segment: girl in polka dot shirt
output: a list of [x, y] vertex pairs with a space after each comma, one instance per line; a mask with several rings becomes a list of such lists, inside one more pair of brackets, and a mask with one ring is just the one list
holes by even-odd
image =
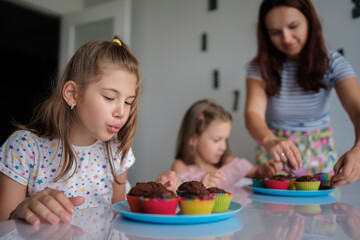
[[[125, 199], [125, 184], [128, 168], [133, 164], [135, 160], [131, 147], [136, 129], [140, 82], [138, 61], [126, 45], [117, 36], [111, 41], [90, 41], [78, 49], [67, 65], [63, 74], [51, 96], [38, 107], [32, 120], [28, 125], [17, 124], [18, 130], [9, 137], [0, 149], [0, 205], [2, 209], [0, 215], [0, 220], [20, 218], [34, 225], [39, 224], [41, 217], [52, 224], [57, 224], [61, 220], [67, 223], [71, 221], [71, 215], [78, 209], [101, 206], [114, 203]], [[169, 171], [161, 173], [156, 180], [172, 190], [176, 190], [179, 183], [174, 172]]]

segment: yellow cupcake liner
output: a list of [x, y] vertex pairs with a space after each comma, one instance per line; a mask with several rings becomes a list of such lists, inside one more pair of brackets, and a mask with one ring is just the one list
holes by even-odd
[[314, 191], [317, 191], [318, 190], [320, 185], [320, 181], [312, 182], [297, 182], [295, 181], [294, 183], [296, 187], [296, 190]]
[[296, 190], [295, 181], [294, 179], [291, 179], [290, 182], [288, 189], [289, 190]]
[[228, 209], [230, 205], [233, 195], [234, 194], [228, 193], [217, 193], [219, 194], [214, 194], [215, 198], [215, 203], [212, 212], [215, 213], [226, 212]]
[[306, 214], [315, 215], [321, 213], [321, 208], [319, 204], [309, 204], [307, 205], [299, 205], [295, 207], [297, 208], [295, 208], [298, 212]]
[[196, 214], [211, 214], [212, 211], [215, 203], [215, 198], [210, 198], [212, 199], [180, 199], [179, 204], [181, 212], [181, 214], [187, 215]]

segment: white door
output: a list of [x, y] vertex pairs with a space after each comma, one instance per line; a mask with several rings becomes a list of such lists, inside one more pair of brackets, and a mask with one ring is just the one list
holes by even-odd
[[130, 46], [131, 28], [131, 0], [116, 0], [110, 2], [90, 7], [78, 12], [71, 13], [63, 15], [61, 22], [59, 62], [59, 73], [62, 73], [67, 63], [78, 48], [84, 43], [90, 40], [111, 40], [115, 34], [120, 36], [123, 41]]

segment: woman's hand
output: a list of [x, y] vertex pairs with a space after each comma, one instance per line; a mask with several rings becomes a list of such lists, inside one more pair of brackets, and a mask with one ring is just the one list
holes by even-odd
[[343, 185], [355, 183], [356, 180], [360, 179], [360, 148], [359, 146], [355, 146], [347, 152], [342, 156], [341, 157], [335, 165], [334, 168], [333, 188]]
[[285, 224], [280, 224], [276, 223], [276, 222], [270, 225], [271, 227], [265, 229], [265, 231], [260, 233], [258, 233], [252, 238], [255, 240], [269, 239], [286, 240], [290, 239], [293, 240], [299, 240], [303, 239], [303, 237], [305, 226], [305, 218], [298, 216], [289, 216], [286, 221]]
[[278, 162], [273, 160], [268, 160], [270, 161], [266, 161], [263, 165], [259, 166], [258, 177], [271, 177], [277, 174], [277, 173], [283, 169], [283, 164], [282, 162]]
[[155, 182], [163, 184], [167, 189], [172, 191], [175, 192], [181, 184], [181, 182], [177, 177], [175, 172], [173, 171], [166, 171], [159, 174], [156, 179]]
[[296, 169], [302, 166], [302, 161], [301, 156], [297, 148], [294, 143], [289, 140], [284, 140], [276, 138], [273, 138], [269, 139], [264, 139], [263, 144], [263, 145], [265, 149], [272, 157], [275, 161], [282, 162], [289, 165], [291, 167], [295, 169]]
[[201, 181], [205, 186], [207, 188], [214, 187], [218, 187], [220, 185], [220, 181], [224, 180], [224, 177], [222, 172], [208, 172], [206, 173], [205, 173], [201, 180]]
[[345, 203], [337, 202], [334, 204], [335, 208], [334, 211], [336, 215], [336, 220], [337, 224], [341, 226], [343, 230], [347, 235], [353, 239], [360, 239], [360, 228], [359, 230], [360, 222], [360, 212], [357, 208], [347, 204]]
[[84, 197], [77, 197], [69, 198], [64, 195], [61, 191], [48, 188], [36, 194], [30, 198], [20, 203], [13, 212], [10, 217], [12, 219], [23, 219], [27, 222], [33, 225], [38, 225], [40, 222], [40, 217], [52, 224], [58, 224], [61, 220], [66, 223], [69, 223], [71, 220], [71, 215], [76, 211], [74, 207], [80, 205], [84, 203]]

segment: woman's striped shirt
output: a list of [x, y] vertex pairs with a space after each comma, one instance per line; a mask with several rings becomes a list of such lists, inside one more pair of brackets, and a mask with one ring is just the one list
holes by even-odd
[[[328, 85], [328, 89], [321, 88], [319, 92], [312, 91], [306, 92], [299, 86], [296, 80], [296, 73], [299, 63], [294, 61], [284, 61], [283, 68], [280, 73], [281, 77], [281, 88], [279, 94], [268, 99], [266, 113], [266, 122], [270, 128], [298, 131], [308, 131], [321, 128], [329, 124], [330, 120], [330, 108], [329, 104], [331, 91], [336, 83], [348, 77], [356, 76], [355, 72], [350, 63], [338, 52], [329, 50], [328, 53], [330, 62], [328, 70], [324, 76], [324, 82]], [[255, 79], [263, 81], [260, 71], [260, 67], [256, 64], [250, 62], [247, 66], [247, 78]]]

